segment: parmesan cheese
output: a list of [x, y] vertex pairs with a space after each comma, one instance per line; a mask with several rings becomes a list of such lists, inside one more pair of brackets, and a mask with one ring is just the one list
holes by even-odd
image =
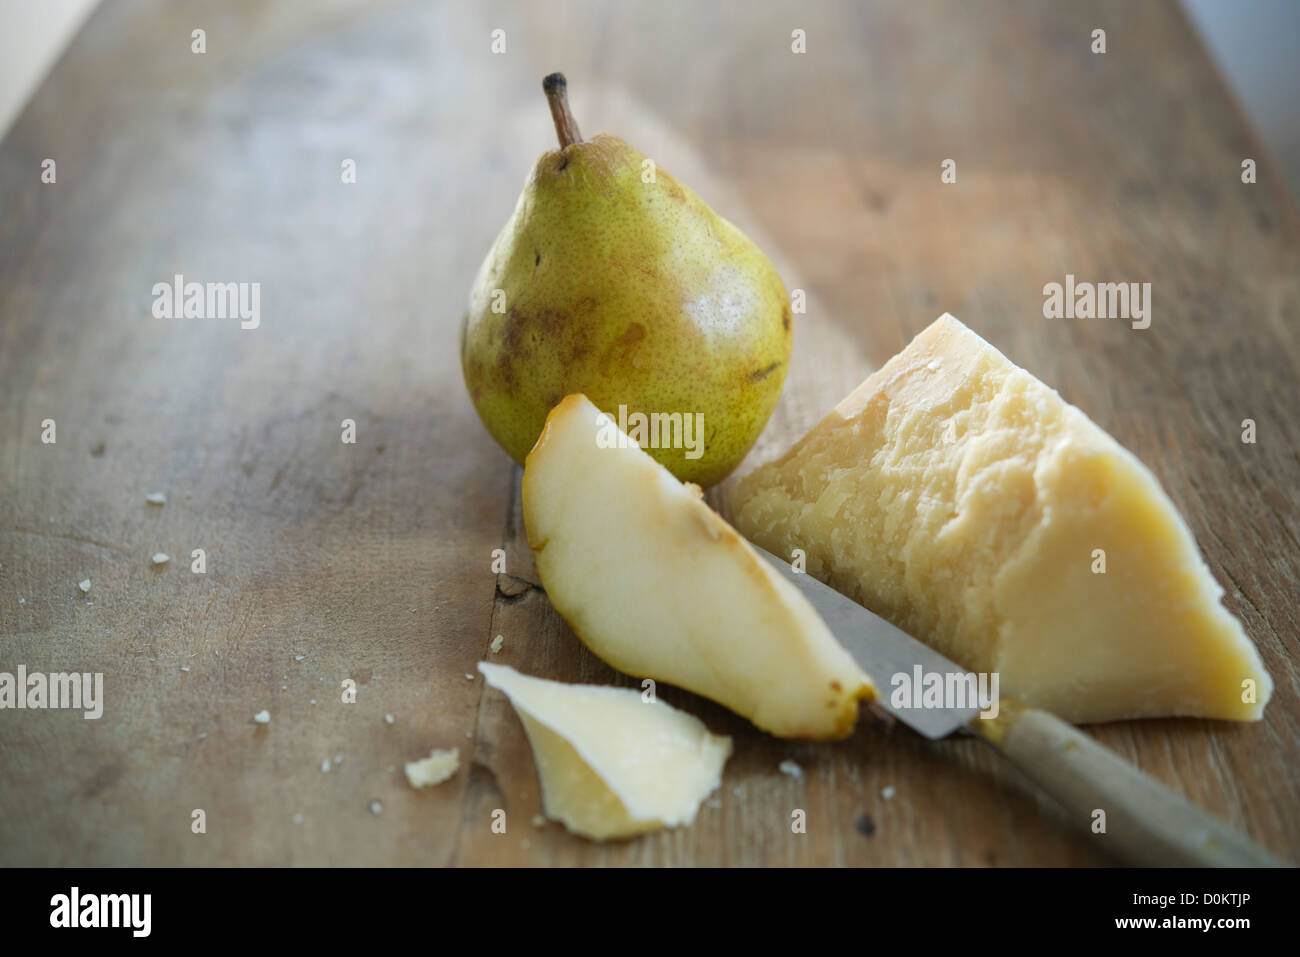
[[624, 837], [662, 828], [692, 824], [702, 799], [720, 786], [722, 769], [732, 750], [731, 738], [711, 734], [701, 721], [656, 699], [647, 701], [634, 689], [568, 684], [525, 676], [506, 666], [479, 663], [488, 684], [506, 693], [521, 719], [532, 749], [542, 788], [543, 808], [547, 817], [561, 821], [571, 832], [597, 840]]
[[434, 749], [427, 758], [405, 763], [405, 772], [411, 788], [421, 788], [434, 786], [452, 778], [459, 768], [459, 749], [455, 748], [447, 750]]
[[733, 493], [735, 525], [749, 538], [782, 557], [802, 548], [808, 571], [974, 672], [999, 672], [1002, 692], [1078, 723], [1170, 715], [1257, 720], [1273, 686], [1241, 624], [1219, 603], [1222, 592], [1201, 558], [1192, 534], [1150, 471], [1090, 419], [951, 316], [944, 315], [866, 381], [785, 455], [741, 480]]

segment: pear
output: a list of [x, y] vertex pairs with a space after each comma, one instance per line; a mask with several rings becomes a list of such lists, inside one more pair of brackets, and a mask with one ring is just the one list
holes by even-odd
[[837, 641], [807, 599], [701, 500], [699, 487], [679, 482], [634, 443], [617, 440], [617, 427], [583, 395], [570, 395], [555, 408], [527, 461], [522, 484], [523, 519], [541, 581], [551, 602], [589, 649], [610, 665], [635, 677], [668, 682], [719, 702], [775, 736], [808, 739], [839, 739], [851, 733], [861, 702], [876, 697], [872, 683]]
[[706, 487], [731, 473], [757, 438], [777, 401], [792, 351], [791, 311], [786, 289], [772, 264], [742, 232], [710, 209], [695, 194], [624, 141], [605, 134], [583, 141], [567, 103], [565, 77], [552, 73], [543, 83], [561, 146], [537, 161], [511, 216], [479, 269], [461, 332], [462, 368], [469, 394], [488, 431], [520, 464], [535, 443], [549, 411], [567, 394], [581, 392], [613, 417], [625, 411], [629, 433], [677, 477]]

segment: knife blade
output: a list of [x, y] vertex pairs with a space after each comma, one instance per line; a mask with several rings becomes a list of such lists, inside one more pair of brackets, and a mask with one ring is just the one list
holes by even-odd
[[[942, 738], [969, 724], [981, 710], [978, 704], [946, 707], [912, 707], [911, 689], [920, 675], [961, 676], [973, 674], [879, 616], [808, 574], [795, 571], [790, 564], [751, 542], [751, 546], [802, 593], [813, 606], [835, 637], [873, 682], [879, 695], [875, 702], [913, 729], [932, 740]], [[909, 694], [899, 696], [907, 701], [904, 706], [895, 705], [891, 691], [899, 675], [907, 682]]]
[[809, 601], [838, 640], [875, 684], [878, 695], [875, 703], [932, 741], [961, 728], [1000, 751], [1060, 805], [1077, 828], [1101, 843], [1105, 851], [1129, 863], [1141, 866], [1278, 867], [1287, 865], [1217, 819], [1132, 766], [1084, 732], [1049, 713], [1003, 696], [995, 714], [977, 721], [980, 706], [912, 706], [907, 695], [893, 696], [896, 677], [937, 673], [946, 677], [972, 674], [882, 618], [808, 574], [795, 571], [790, 564], [751, 542], [751, 546]]

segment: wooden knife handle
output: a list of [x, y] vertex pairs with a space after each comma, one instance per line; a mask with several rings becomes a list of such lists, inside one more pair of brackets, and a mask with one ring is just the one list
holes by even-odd
[[[973, 719], [970, 729], [996, 747], [1066, 809], [1071, 818], [1113, 854], [1129, 864], [1151, 867], [1184, 866], [1207, 867], [1275, 867], [1288, 866], [1204, 811], [1159, 784], [1079, 730], [1051, 714], [1003, 699], [998, 719]], [[1097, 831], [1098, 811], [1104, 811], [1105, 832]]]

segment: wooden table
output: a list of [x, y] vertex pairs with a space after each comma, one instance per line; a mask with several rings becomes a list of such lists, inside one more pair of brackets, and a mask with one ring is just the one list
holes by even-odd
[[[771, 740], [722, 708], [670, 688], [663, 696], [736, 739], [723, 786], [692, 827], [601, 847], [531, 821], [541, 808], [531, 755], [515, 715], [474, 671], [485, 657], [557, 680], [632, 684], [582, 649], [538, 587], [518, 515], [518, 472], [482, 429], [462, 387], [456, 333], [471, 279], [537, 154], [554, 144], [539, 78], [565, 69], [582, 130], [620, 132], [752, 234], [809, 300], [782, 404], [745, 468], [780, 451], [936, 315], [950, 310], [1085, 411], [1150, 465], [1185, 515], [1278, 686], [1263, 723], [1246, 726], [1195, 720], [1136, 721], [1092, 729], [1105, 744], [1287, 858], [1300, 858], [1300, 701], [1297, 692], [1300, 275], [1295, 204], [1176, 3], [649, 4], [281, 4], [107, 0], [57, 65], [0, 150], [0, 670], [103, 672], [107, 705], [98, 722], [69, 711], [0, 712], [0, 864], [612, 864], [1087, 865], [1105, 862], [1104, 839], [1075, 836], [1006, 763], [971, 739], [931, 744], [865, 720], [849, 742], [818, 745]], [[1152, 282], [1153, 324], [1043, 319], [1043, 286], [1065, 278]], [[152, 285], [186, 279], [261, 283], [261, 320], [154, 318]], [[409, 789], [400, 766], [436, 747], [460, 747], [463, 770], [435, 790]], [[808, 834], [789, 833], [794, 807], [807, 811]], [[1258, 161], [1258, 183], [1240, 181], [1245, 157]], [[192, 29], [206, 29], [206, 54], [191, 53]], [[806, 30], [807, 54], [790, 52], [793, 29]], [[1095, 27], [1107, 30], [1107, 53], [1090, 52]], [[956, 161], [957, 183], [940, 183], [942, 160]], [[507, 834], [489, 828], [495, 808], [507, 810]], [[55, 184], [40, 182], [43, 159], [57, 161]], [[341, 442], [342, 420], [356, 420], [356, 444]], [[491, 570], [496, 547], [507, 549], [507, 574]], [[1244, 418], [1256, 421], [1257, 443], [1240, 441]], [[356, 184], [341, 182], [343, 160], [356, 160]], [[786, 758], [805, 769], [801, 780], [777, 771]], [[506, 30], [506, 54], [490, 52], [496, 28]], [[206, 573], [191, 571], [192, 550], [205, 550]], [[727, 484], [709, 497], [725, 511]]]

